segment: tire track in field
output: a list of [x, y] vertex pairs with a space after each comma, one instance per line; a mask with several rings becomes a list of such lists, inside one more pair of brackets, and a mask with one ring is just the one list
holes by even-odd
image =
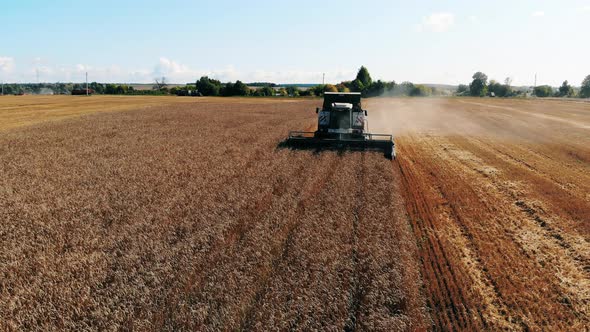
[[[566, 225], [571, 223], [555, 215], [547, 205], [532, 198], [530, 191], [525, 189], [524, 182], [521, 186], [520, 181], [526, 181], [522, 178], [517, 182], [511, 181], [508, 186], [504, 174], [515, 177], [515, 172], [510, 172], [512, 165], [499, 156], [504, 163], [501, 168], [503, 172], [499, 173], [485, 174], [486, 179], [494, 186], [494, 190], [519, 209], [522, 220], [529, 220], [528, 226], [523, 226], [521, 230], [517, 230], [513, 236], [514, 241], [520, 245], [530, 259], [542, 259], [550, 262], [543, 265], [544, 270], [554, 270], [550, 272], [561, 282], [557, 283], [562, 289], [564, 301], [571, 303], [571, 309], [580, 317], [588, 317], [590, 310], [590, 287], [590, 270], [590, 250], [588, 250], [588, 243], [579, 232]], [[495, 148], [489, 148], [482, 142], [478, 140], [473, 140], [469, 142], [456, 142], [457, 145], [477, 153], [489, 162], [490, 160], [497, 161], [496, 153], [488, 154], [489, 149], [495, 152]], [[469, 163], [475, 170], [481, 166]], [[532, 176], [539, 176], [537, 172], [533, 172]], [[535, 252], [543, 252], [542, 256]], [[499, 164], [494, 164], [497, 168]]]
[[432, 183], [436, 183], [436, 172], [431, 170], [429, 174], [422, 173], [428, 169], [420, 161], [424, 155], [414, 149], [413, 145], [420, 142], [414, 138], [410, 138], [408, 143], [404, 144], [406, 139], [401, 140], [399, 146], [403, 147], [398, 160], [406, 199], [407, 208], [418, 243], [421, 256], [422, 270], [427, 297], [427, 303], [432, 311], [431, 315], [434, 322], [433, 329], [452, 330], [481, 330], [486, 328], [486, 323], [479, 311], [474, 315], [470, 312], [478, 307], [473, 305], [474, 301], [468, 296], [468, 292], [471, 287], [471, 282], [457, 276], [463, 276], [467, 273], [461, 269], [462, 264], [447, 251], [453, 248], [438, 235], [441, 227], [440, 212], [448, 203], [440, 191], [433, 191]]
[[474, 105], [486, 108], [502, 109], [503, 110], [513, 112], [517, 112], [527, 116], [533, 116], [541, 119], [548, 120], [570, 125], [570, 126], [582, 129], [590, 129], [590, 123], [583, 123], [576, 121], [566, 119], [556, 116], [529, 111], [513, 107], [507, 106], [492, 105], [483, 103], [460, 101], [461, 103]]
[[[590, 265], [590, 253], [587, 248], [587, 241], [583, 241], [584, 231], [579, 229], [579, 224], [572, 220], [571, 208], [563, 210], [561, 216], [557, 216], [550, 211], [561, 206], [560, 201], [556, 202], [552, 197], [546, 194], [546, 187], [539, 185], [551, 181], [551, 187], [571, 195], [571, 200], [579, 199], [584, 202], [584, 196], [562, 184], [549, 174], [533, 169], [523, 171], [520, 162], [511, 162], [512, 158], [503, 158], [511, 153], [507, 151], [501, 151], [476, 138], [468, 142], [462, 141], [453, 141], [457, 146], [474, 152], [490, 163], [503, 171], [497, 174], [493, 173], [484, 175], [494, 184], [496, 189], [512, 200], [523, 212], [548, 231], [547, 236], [552, 237], [566, 250], [575, 251], [571, 256], [585, 266]], [[537, 188], [545, 188], [545, 195], [538, 195], [536, 200], [531, 194], [541, 191]], [[584, 242], [583, 247], [576, 244]], [[584, 206], [577, 210], [586, 210]]]
[[[461, 249], [468, 259], [448, 260], [457, 273], [448, 277], [443, 274], [439, 277], [452, 280], [451, 284], [467, 277], [468, 290], [459, 302], [466, 301], [465, 305], [474, 309], [488, 307], [481, 317], [484, 324], [494, 324], [487, 328], [521, 329], [546, 327], [563, 328], [568, 325], [555, 319], [547, 320], [538, 317], [554, 318], [560, 316], [575, 326], [582, 326], [587, 299], [584, 291], [574, 285], [559, 284], [559, 275], [549, 275], [536, 265], [534, 259], [534, 245], [538, 240], [522, 238], [526, 234], [534, 235], [539, 232], [521, 232], [536, 224], [533, 217], [526, 214], [515, 203], [509, 192], [503, 192], [507, 187], [495, 180], [507, 169], [491, 167], [470, 151], [479, 151], [470, 147], [459, 149], [454, 144], [469, 145], [471, 141], [465, 143], [459, 138], [427, 137], [422, 140], [414, 140], [414, 144], [420, 148], [419, 152], [404, 151], [421, 159], [425, 162], [414, 167], [430, 173], [430, 177], [423, 173], [420, 177], [435, 186], [440, 194], [441, 203], [449, 207], [451, 223], [460, 227], [460, 233], [454, 235], [446, 223], [436, 225], [436, 232], [448, 239], [442, 243], [450, 257], [460, 257]], [[546, 293], [537, 298], [539, 304], [527, 304], [532, 295], [524, 293], [527, 280], [538, 279], [539, 287], [547, 287]], [[559, 254], [552, 259], [548, 252], [544, 258], [555, 261], [547, 265], [570, 269], [571, 264], [567, 262], [567, 254]], [[562, 270], [565, 280], [570, 276], [578, 276], [584, 271]], [[447, 315], [437, 309], [433, 318], [439, 323], [449, 319], [436, 316]], [[577, 308], [567, 309], [558, 301], [572, 301]], [[444, 209], [436, 212], [440, 220], [444, 215]], [[502, 254], [497, 253], [495, 248], [502, 248]], [[515, 309], [515, 305], [528, 310]], [[552, 252], [558, 248], [550, 245]], [[466, 328], [458, 323], [456, 328]], [[429, 201], [437, 198], [426, 196]], [[426, 272], [425, 279], [432, 278]], [[403, 167], [402, 171], [408, 171], [408, 167]], [[471, 255], [465, 249], [470, 247]], [[510, 260], [511, 265], [504, 265]], [[429, 292], [436, 298], [436, 293]]]
[[297, 195], [298, 199], [295, 210], [289, 217], [287, 222], [283, 228], [278, 232], [279, 246], [273, 250], [275, 254], [271, 260], [271, 267], [269, 271], [263, 275], [258, 277], [260, 281], [260, 287], [258, 287], [248, 307], [245, 311], [245, 314], [241, 324], [240, 330], [245, 331], [254, 330], [253, 326], [256, 312], [259, 308], [260, 303], [267, 293], [270, 280], [276, 273], [279, 266], [289, 254], [290, 248], [293, 242], [293, 235], [297, 230], [300, 224], [299, 219], [304, 214], [306, 209], [318, 203], [314, 200], [315, 196], [325, 189], [326, 185], [331, 181], [334, 176], [333, 170], [340, 159], [335, 156], [329, 155], [330, 160], [328, 166], [320, 167], [322, 171], [317, 173], [317, 181], [310, 182], [311, 186], [308, 192], [304, 186], [300, 187]]
[[[563, 176], [556, 176], [546, 170], [541, 170], [539, 165], [527, 161], [522, 157], [520, 158], [516, 156], [514, 152], [507, 151], [505, 146], [496, 147], [488, 145], [481, 141], [473, 138], [472, 142], [474, 146], [483, 151], [491, 151], [496, 158], [504, 160], [508, 164], [518, 165], [538, 176], [539, 179], [548, 180], [555, 184], [556, 186], [565, 191], [570, 195], [581, 200], [587, 200], [587, 198], [579, 192], [571, 188], [568, 184], [579, 181], [580, 178], [585, 178], [586, 180], [590, 180], [588, 173], [577, 169], [572, 170], [577, 176], [572, 176], [578, 180], [567, 179], [572, 177], [568, 174], [567, 178]], [[536, 152], [531, 150], [526, 151], [531, 154], [536, 154]], [[544, 159], [551, 159], [544, 155]], [[585, 183], [581, 180], [580, 186]], [[525, 154], [521, 152], [519, 155], [523, 156]], [[564, 163], [559, 163], [560, 168]], [[546, 160], [542, 160], [541, 162], [546, 162]]]
[[353, 269], [353, 273], [351, 277], [351, 286], [349, 300], [348, 318], [343, 330], [349, 332], [353, 332], [357, 330], [357, 323], [359, 316], [363, 299], [364, 289], [361, 284], [361, 269], [359, 259], [359, 224], [361, 224], [361, 210], [365, 200], [365, 185], [366, 187], [365, 174], [366, 169], [365, 160], [365, 152], [361, 152], [360, 170], [357, 171], [356, 176], [356, 181], [360, 184], [355, 195], [355, 201], [353, 202], [352, 237], [352, 243], [351, 258]]
[[[338, 161], [329, 172], [333, 173], [330, 180], [317, 194], [313, 195], [313, 204], [306, 206], [298, 218], [298, 227], [289, 236], [283, 253], [273, 276], [264, 287], [264, 291], [251, 314], [247, 327], [258, 330], [270, 325], [280, 330], [343, 329], [347, 318], [349, 279], [352, 270], [349, 259], [351, 222], [352, 208], [350, 204], [356, 186], [351, 166], [359, 164], [356, 154], [336, 154], [332, 152], [324, 152], [319, 155], [332, 154]], [[325, 210], [333, 211], [326, 215]]]
[[[433, 228], [432, 221], [428, 220], [433, 213], [429, 212], [432, 208], [428, 204], [426, 199], [421, 195], [416, 176], [408, 166], [409, 164], [404, 161], [405, 158], [399, 158], [401, 172], [406, 195], [407, 208], [412, 221], [412, 227], [416, 235], [418, 242], [421, 256], [422, 268], [422, 274], [425, 283], [427, 298], [427, 305], [433, 313], [434, 326], [441, 329], [446, 327], [451, 328], [454, 321], [458, 320], [458, 317], [454, 315], [455, 310], [454, 297], [446, 284], [440, 284], [445, 282], [445, 280], [438, 280], [437, 275], [443, 275], [442, 266], [450, 268], [453, 265], [449, 263], [444, 264], [444, 260], [440, 258], [442, 247], [440, 240], [433, 235]], [[405, 149], [403, 153], [407, 154], [409, 150]], [[443, 260], [443, 265], [438, 264]]]
[[[448, 219], [445, 223], [439, 225], [437, 231], [445, 238], [444, 242], [448, 251], [448, 255], [458, 257], [457, 262], [462, 262], [463, 266], [456, 266], [457, 272], [451, 274], [454, 280], [464, 278], [468, 281], [464, 284], [470, 286], [465, 292], [462, 301], [468, 301], [462, 304], [468, 306], [467, 310], [474, 310], [477, 314], [477, 320], [481, 321], [482, 329], [507, 329], [511, 330], [520, 328], [515, 322], [504, 316], [508, 309], [504, 303], [503, 296], [496, 281], [485, 266], [483, 258], [485, 255], [479, 245], [476, 231], [470, 225], [474, 220], [464, 211], [474, 205], [468, 203], [469, 199], [462, 201], [463, 198], [469, 198], [477, 196], [470, 183], [462, 174], [466, 173], [465, 164], [477, 158], [468, 151], [457, 150], [442, 137], [434, 137], [428, 136], [420, 139], [420, 144], [424, 149], [421, 153], [430, 157], [425, 160], [425, 165], [430, 166], [430, 183], [442, 200], [442, 206], [440, 216]], [[479, 165], [477, 172], [486, 175], [494, 170], [485, 165]], [[484, 302], [484, 305], [477, 305], [478, 302]], [[459, 160], [459, 164], [454, 163]]]
[[[490, 179], [494, 179], [498, 171], [487, 165], [475, 155], [471, 153], [471, 149], [458, 149], [441, 137], [436, 137], [436, 143], [431, 139], [430, 149], [435, 152], [438, 160], [444, 161], [449, 169], [455, 169], [455, 174], [462, 174], [458, 183], [444, 183], [446, 190], [451, 196], [449, 201], [458, 203], [462, 208], [458, 215], [463, 226], [472, 231], [472, 237], [478, 240], [475, 242], [482, 250], [479, 256], [484, 259], [484, 268], [491, 272], [485, 272], [497, 291], [498, 299], [509, 305], [512, 301], [525, 302], [513, 296], [514, 292], [519, 292], [518, 285], [532, 278], [534, 274], [525, 272], [527, 270], [535, 269], [534, 263], [526, 258], [519, 257], [519, 241], [515, 238], [508, 241], [498, 241], [503, 238], [499, 236], [495, 239], [486, 239], [487, 234], [481, 234], [477, 224], [478, 219], [491, 218], [499, 216], [504, 216], [498, 219], [502, 228], [496, 231], [498, 235], [511, 230], [517, 233], [524, 226], [515, 226], [519, 223], [512, 223], [504, 224], [501, 220], [515, 218], [510, 205], [511, 200], [509, 198], [506, 211], [499, 212], [492, 212], [491, 207], [483, 205], [480, 212], [473, 211], [469, 207], [488, 203], [493, 196], [496, 204], [503, 204], [504, 200], [502, 194], [488, 188], [484, 193], [473, 189], [485, 187], [490, 185]], [[513, 310], [514, 319], [524, 328], [529, 328], [540, 323], [530, 319], [530, 314]], [[498, 264], [503, 264], [504, 259], [515, 260], [518, 264], [512, 263], [525, 269], [521, 272], [518, 267], [514, 268], [513, 276], [507, 276], [505, 271], [498, 269]], [[490, 240], [497, 242], [496, 246], [504, 248], [504, 257], [494, 257], [493, 252], [486, 248], [485, 243]], [[552, 285], [551, 290], [557, 294], [562, 293], [549, 278], [545, 277], [538, 281]], [[489, 225], [485, 233], [493, 234], [495, 226]], [[461, 188], [460, 196], [456, 195], [450, 188]], [[543, 299], [549, 308], [552, 300], [548, 297]], [[480, 197], [475, 200], [470, 200], [469, 197]], [[505, 285], [507, 279], [513, 285]], [[462, 221], [462, 215], [466, 219], [466, 223]], [[531, 308], [538, 310], [545, 310], [544, 308]], [[467, 192], [467, 188], [471, 188], [471, 193]], [[445, 171], [436, 173], [444, 175]], [[560, 310], [559, 308], [550, 309], [546, 310]], [[446, 146], [443, 154], [442, 146]], [[508, 266], [506, 271], [514, 267]], [[448, 175], [446, 179], [453, 180]], [[492, 214], [488, 218], [485, 214]]]
[[359, 255], [361, 259], [362, 282], [364, 295], [360, 318], [357, 323], [357, 329], [381, 331], [424, 331], [430, 324], [430, 318], [427, 313], [423, 294], [421, 294], [423, 283], [420, 274], [420, 266], [415, 238], [411, 228], [410, 219], [406, 211], [401, 182], [402, 178], [397, 161], [384, 160], [381, 154], [368, 154], [365, 169], [365, 193], [361, 211], [361, 218]]

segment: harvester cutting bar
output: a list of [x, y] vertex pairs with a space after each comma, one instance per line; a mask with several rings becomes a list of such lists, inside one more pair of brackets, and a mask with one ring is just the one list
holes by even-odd
[[308, 149], [335, 149], [358, 150], [375, 150], [382, 151], [388, 159], [395, 159], [395, 147], [392, 135], [384, 134], [376, 134], [366, 133], [350, 135], [351, 134], [334, 134], [329, 137], [317, 137], [315, 132], [290, 131], [287, 143], [290, 147]]

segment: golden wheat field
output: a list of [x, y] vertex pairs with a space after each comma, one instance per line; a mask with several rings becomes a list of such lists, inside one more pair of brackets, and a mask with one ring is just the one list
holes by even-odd
[[590, 103], [554, 100], [377, 98], [365, 100], [371, 131], [395, 133], [398, 158], [392, 162], [377, 152], [315, 151], [288, 150], [279, 146], [290, 130], [314, 130], [319, 99], [138, 97], [0, 96], [0, 331], [113, 330], [263, 331], [267, 330], [394, 331], [475, 331], [518, 330], [586, 331], [590, 325]]

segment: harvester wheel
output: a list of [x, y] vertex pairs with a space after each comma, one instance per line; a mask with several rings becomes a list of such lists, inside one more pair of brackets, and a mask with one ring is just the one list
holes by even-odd
[[390, 160], [394, 160], [395, 158], [395, 154], [393, 148], [393, 146], [389, 147], [388, 146], [385, 150], [385, 157]]
[[395, 158], [392, 154], [388, 154], [387, 156], [386, 154], [386, 158], [390, 160], [394, 160]]

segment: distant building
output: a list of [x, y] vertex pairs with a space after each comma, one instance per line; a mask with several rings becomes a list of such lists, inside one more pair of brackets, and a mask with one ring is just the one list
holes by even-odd
[[95, 91], [92, 89], [74, 89], [71, 94], [74, 95], [92, 95]]

